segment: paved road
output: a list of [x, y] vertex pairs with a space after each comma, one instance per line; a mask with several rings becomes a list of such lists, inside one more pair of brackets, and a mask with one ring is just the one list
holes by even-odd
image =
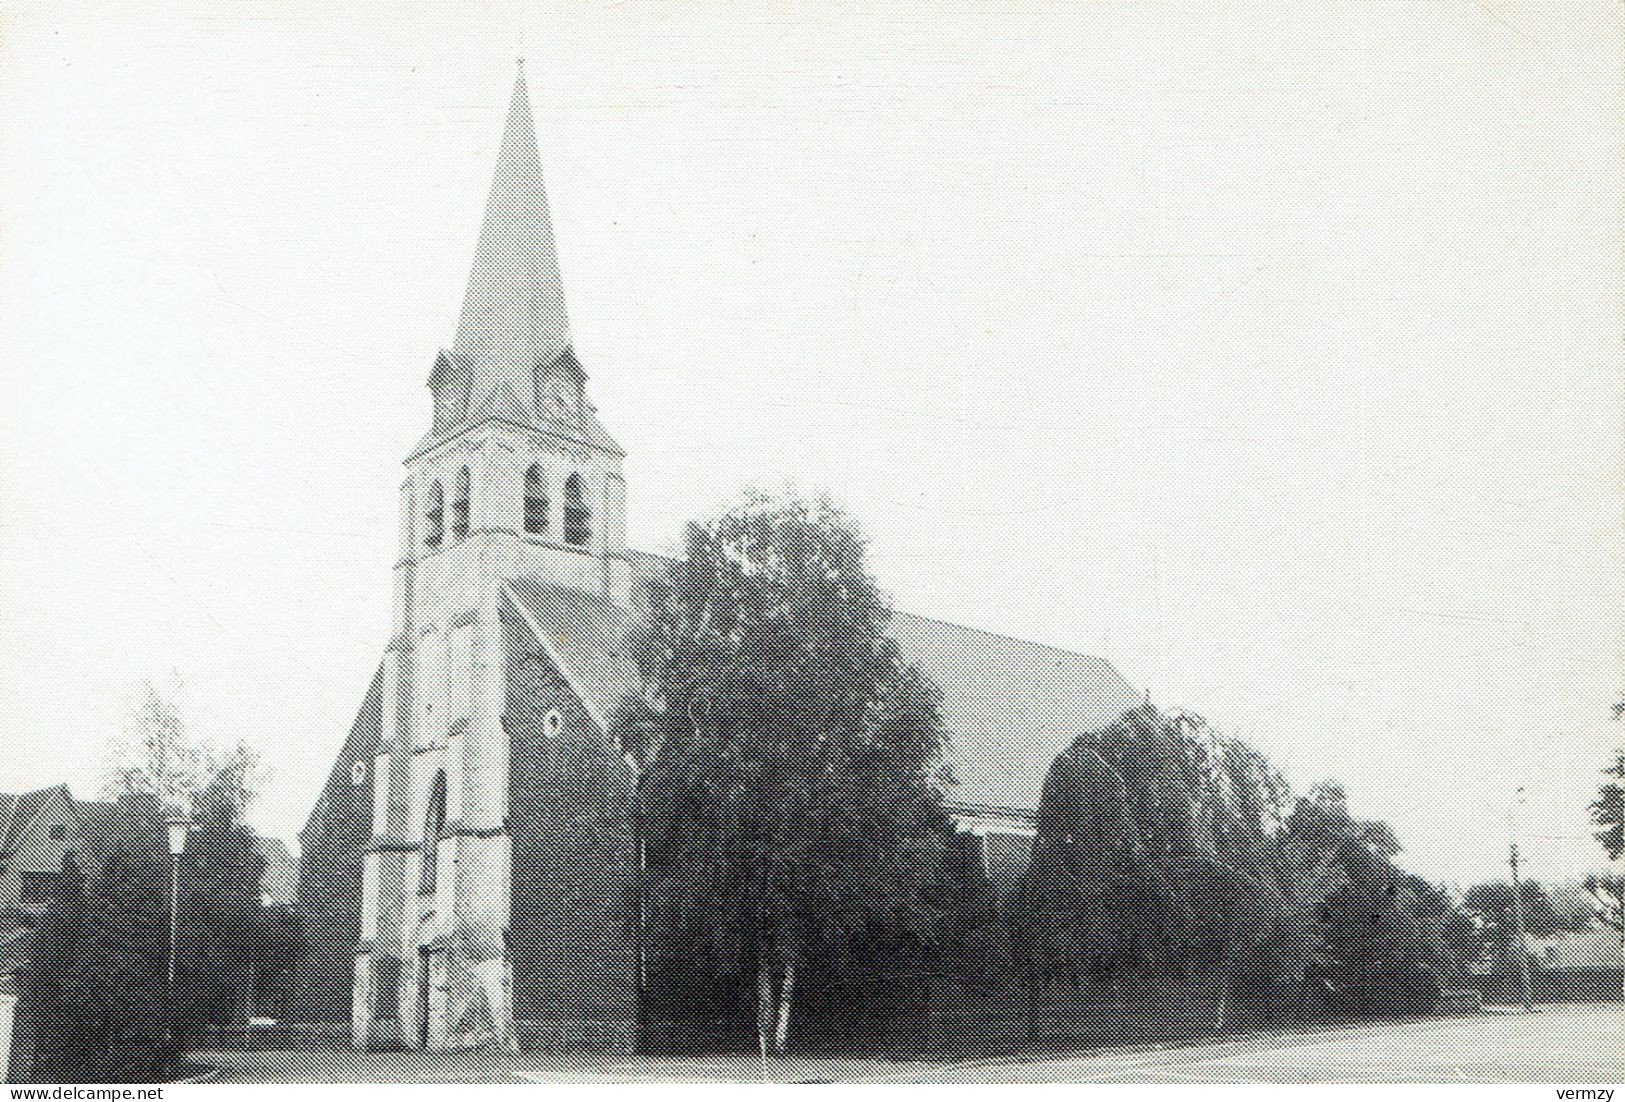
[[[1619, 1003], [1546, 1006], [1531, 1014], [1495, 1014], [1242, 1039], [1182, 1048], [1050, 1058], [1034, 1062], [910, 1063], [810, 1060], [773, 1061], [769, 1076], [778, 1081], [956, 1082], [969, 1083], [1076, 1082], [1170, 1083], [1327, 1082], [1533, 1082], [1582, 1086], [1625, 1082], [1625, 1016]], [[323, 1052], [203, 1053], [197, 1059], [221, 1067], [224, 1082], [575, 1082], [760, 1081], [761, 1065], [749, 1057], [627, 1059], [430, 1053], [362, 1054], [337, 1049]]]
[[1094, 1056], [1029, 1063], [942, 1069], [947, 1074], [924, 1076], [926, 1081], [979, 1082], [1269, 1083], [1330, 1082], [1523, 1082], [1583, 1085], [1625, 1083], [1625, 1020], [1619, 1003], [1544, 1007], [1531, 1014], [1491, 1015], [1341, 1029], [1324, 1033], [1240, 1040], [1151, 1053]]

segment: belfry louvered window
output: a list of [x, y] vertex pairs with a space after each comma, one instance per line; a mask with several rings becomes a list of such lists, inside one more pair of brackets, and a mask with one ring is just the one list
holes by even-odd
[[426, 527], [424, 539], [425, 546], [432, 549], [440, 546], [444, 538], [444, 495], [441, 483], [436, 479], [430, 486], [426, 503], [425, 514]]
[[534, 464], [525, 473], [523, 495], [524, 531], [529, 534], [545, 534], [548, 527], [548, 499], [544, 474], [540, 465]]
[[566, 543], [578, 546], [586, 545], [590, 538], [590, 511], [584, 502], [583, 481], [579, 473], [572, 473], [568, 478], [565, 485], [564, 516], [564, 536]]
[[470, 509], [471, 479], [469, 467], [465, 466], [459, 469], [455, 483], [451, 511], [451, 530], [454, 541], [461, 541], [468, 536], [470, 525]]
[[446, 774], [442, 771], [437, 773], [430, 794], [425, 819], [424, 836], [421, 848], [420, 894], [429, 895], [435, 892], [437, 883], [438, 845], [445, 828], [447, 792]]

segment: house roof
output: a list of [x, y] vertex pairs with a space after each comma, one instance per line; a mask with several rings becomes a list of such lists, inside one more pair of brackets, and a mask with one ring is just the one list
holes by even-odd
[[14, 812], [20, 799], [19, 795], [11, 793], [0, 793], [0, 850], [5, 849], [5, 844], [11, 833]]
[[[944, 692], [942, 709], [947, 735], [945, 757], [954, 781], [945, 793], [952, 803], [969, 810], [1034, 812], [1051, 763], [1081, 732], [1106, 726], [1139, 702], [1135, 692], [1110, 664], [1099, 658], [899, 611], [893, 617], [888, 631], [897, 639], [905, 659], [918, 665]], [[641, 682], [625, 636], [637, 613], [602, 596], [529, 578], [510, 579], [507, 587], [566, 667], [566, 675], [600, 719], [607, 719], [623, 695], [638, 691]], [[645, 553], [629, 555], [635, 576], [647, 579], [671, 560]]]
[[0, 844], [0, 852], [13, 852], [20, 832], [33, 817], [52, 797], [57, 795], [71, 802], [71, 793], [65, 784], [59, 784], [21, 794], [16, 798], [3, 840]]

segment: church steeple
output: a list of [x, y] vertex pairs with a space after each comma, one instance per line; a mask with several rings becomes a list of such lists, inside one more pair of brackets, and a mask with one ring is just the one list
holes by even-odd
[[551, 362], [569, 347], [570, 341], [561, 280], [522, 60], [516, 77], [489, 198], [452, 351], [475, 367], [531, 366]]
[[515, 82], [484, 218], [452, 348], [440, 354], [429, 380], [435, 407], [433, 428], [413, 455], [492, 418], [614, 448], [583, 396], [585, 376], [572, 350], [561, 279], [522, 61]]
[[476, 548], [473, 576], [533, 576], [624, 600], [630, 583], [625, 543], [624, 453], [603, 427], [585, 393], [585, 374], [573, 351], [527, 88], [521, 66], [512, 93], [462, 310], [453, 343], [439, 354], [428, 382], [434, 398], [433, 426], [406, 457], [411, 474], [402, 490], [402, 562], [421, 563], [426, 575], [470, 570], [469, 548]]

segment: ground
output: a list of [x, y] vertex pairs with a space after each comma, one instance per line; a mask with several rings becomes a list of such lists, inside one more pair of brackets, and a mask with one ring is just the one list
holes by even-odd
[[[1032, 1061], [908, 1062], [776, 1059], [769, 1062], [768, 1076], [775, 1081], [1239, 1083], [1354, 1082], [1533, 1082], [1582, 1086], [1625, 1082], [1625, 1010], [1616, 1002], [1541, 1007], [1534, 1014], [1502, 1013], [1259, 1036], [1178, 1048], [1061, 1055]], [[221, 1052], [197, 1054], [198, 1061], [220, 1068], [222, 1082], [548, 1082], [761, 1081], [763, 1067], [754, 1057], [668, 1058], [566, 1058], [527, 1054], [516, 1057], [469, 1053], [369, 1054], [337, 1050], [317, 1052]]]

